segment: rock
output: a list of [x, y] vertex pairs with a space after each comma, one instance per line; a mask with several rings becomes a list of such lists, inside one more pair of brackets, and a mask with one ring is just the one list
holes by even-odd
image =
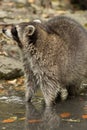
[[20, 60], [21, 62], [20, 52], [19, 48], [17, 48], [19, 47], [13, 44], [6, 44], [8, 43], [4, 44], [3, 42], [1, 43], [5, 45], [2, 45], [2, 51], [7, 53], [7, 56], [11, 58], [13, 58], [17, 60]]
[[27, 0], [14, 0], [14, 2], [26, 4], [27, 2]]
[[5, 11], [0, 10], [0, 18], [8, 17], [7, 16], [7, 12]]
[[0, 79], [13, 79], [19, 77], [23, 75], [23, 68], [20, 56], [20, 51], [18, 47], [11, 41], [8, 40], [10, 39], [6, 40], [3, 36], [1, 37], [0, 38]]
[[4, 56], [0, 56], [0, 79], [11, 79], [19, 77], [23, 75], [23, 70], [22, 63], [19, 61], [9, 57]]

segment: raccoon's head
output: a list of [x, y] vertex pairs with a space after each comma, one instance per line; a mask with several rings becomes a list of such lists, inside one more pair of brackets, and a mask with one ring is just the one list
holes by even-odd
[[14, 25], [13, 24], [7, 25], [4, 26], [2, 30], [2, 31], [7, 37], [12, 39], [16, 41], [17, 42], [19, 47], [22, 48], [23, 48], [25, 41], [24, 42], [25, 38], [26, 38], [28, 42], [28, 44], [33, 43], [34, 44], [36, 42], [37, 38], [37, 27], [36, 29], [37, 25], [41, 24], [41, 21], [39, 20], [35, 20], [31, 22], [27, 22]]

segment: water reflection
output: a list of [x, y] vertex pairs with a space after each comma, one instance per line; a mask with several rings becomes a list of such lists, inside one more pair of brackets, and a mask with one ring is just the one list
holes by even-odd
[[[87, 116], [87, 96], [82, 96], [68, 100], [65, 102], [61, 102], [52, 107], [44, 107], [42, 104], [41, 106], [35, 105], [31, 104], [33, 103], [27, 104], [26, 105], [26, 125], [25, 130], [84, 130], [82, 129], [86, 130], [87, 128], [87, 119], [83, 119], [82, 116], [82, 115], [86, 114]], [[70, 117], [64, 119], [60, 117], [60, 114], [66, 112], [70, 113]]]
[[31, 103], [27, 104], [26, 105], [26, 126], [25, 130], [58, 130], [59, 125], [60, 123], [60, 119], [58, 115], [55, 110], [55, 106], [53, 109], [53, 107], [49, 107], [43, 108], [45, 107], [41, 108], [36, 108], [36, 106], [35, 106]]
[[[75, 98], [69, 99], [68, 100], [64, 102], [60, 102], [55, 105], [56, 106], [50, 107], [46, 107], [40, 102], [40, 98], [36, 101], [31, 102], [33, 103], [25, 104], [24, 100], [22, 100], [19, 96], [19, 98], [15, 96], [9, 97], [4, 97], [0, 98], [0, 130], [37, 130], [87, 130], [87, 99], [87, 95], [83, 95]], [[63, 119], [60, 115], [65, 112], [66, 114], [67, 112], [70, 113], [70, 117], [66, 118]], [[10, 117], [15, 118], [16, 116], [16, 120], [12, 122], [3, 123], [3, 120], [6, 120], [12, 118]], [[86, 115], [85, 117], [86, 119], [83, 118], [83, 115]], [[66, 121], [70, 119], [73, 121]], [[26, 114], [26, 120], [25, 117], [25, 112]], [[80, 120], [79, 122], [77, 121]], [[26, 105], [26, 109], [25, 107]]]

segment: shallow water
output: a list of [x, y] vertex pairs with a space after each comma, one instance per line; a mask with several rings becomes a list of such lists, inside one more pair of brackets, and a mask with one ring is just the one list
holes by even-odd
[[[52, 107], [45, 107], [43, 103], [41, 102], [40, 101], [39, 97], [35, 97], [37, 98], [31, 103], [27, 103], [25, 104], [24, 100], [20, 97], [17, 96], [5, 97], [6, 96], [0, 97], [0, 130], [86, 130], [87, 128], [87, 116], [86, 118], [87, 112], [87, 94], [83, 95], [85, 96], [80, 96], [75, 98], [69, 99], [68, 100], [64, 102], [60, 102], [54, 106]], [[8, 118], [9, 120], [13, 119], [13, 122], [9, 122]], [[70, 115], [66, 116], [66, 114], [67, 113]], [[64, 118], [64, 114], [65, 112], [65, 116]]]
[[[22, 127], [26, 126], [24, 124], [24, 122], [20, 121], [18, 121], [18, 118], [25, 117], [25, 109], [26, 111], [25, 106], [22, 100], [21, 99], [21, 98], [15, 96], [9, 97], [7, 97], [3, 96], [5, 97], [0, 97], [0, 130], [20, 130], [25, 129]], [[9, 118], [17, 119], [11, 123], [9, 123], [8, 119], [11, 119]], [[4, 121], [7, 120], [7, 123], [3, 123], [3, 121]]]

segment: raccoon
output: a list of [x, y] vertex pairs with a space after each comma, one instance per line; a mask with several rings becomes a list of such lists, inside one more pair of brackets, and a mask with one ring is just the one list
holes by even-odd
[[66, 100], [69, 95], [74, 96], [79, 94], [79, 91], [80, 85], [83, 80], [83, 79], [87, 77], [87, 33], [86, 31], [79, 23], [72, 19], [68, 17], [62, 16], [56, 16], [44, 22], [39, 20], [34, 20], [29, 22], [21, 23], [14, 25], [5, 25], [2, 30], [3, 33], [10, 38], [11, 38], [16, 41], [21, 51], [23, 64], [24, 68], [26, 83], [26, 101], [31, 101], [32, 97], [36, 91], [38, 87], [39, 85], [41, 89], [47, 106], [50, 106], [55, 103], [56, 98], [60, 95], [60, 96], [62, 100]]

